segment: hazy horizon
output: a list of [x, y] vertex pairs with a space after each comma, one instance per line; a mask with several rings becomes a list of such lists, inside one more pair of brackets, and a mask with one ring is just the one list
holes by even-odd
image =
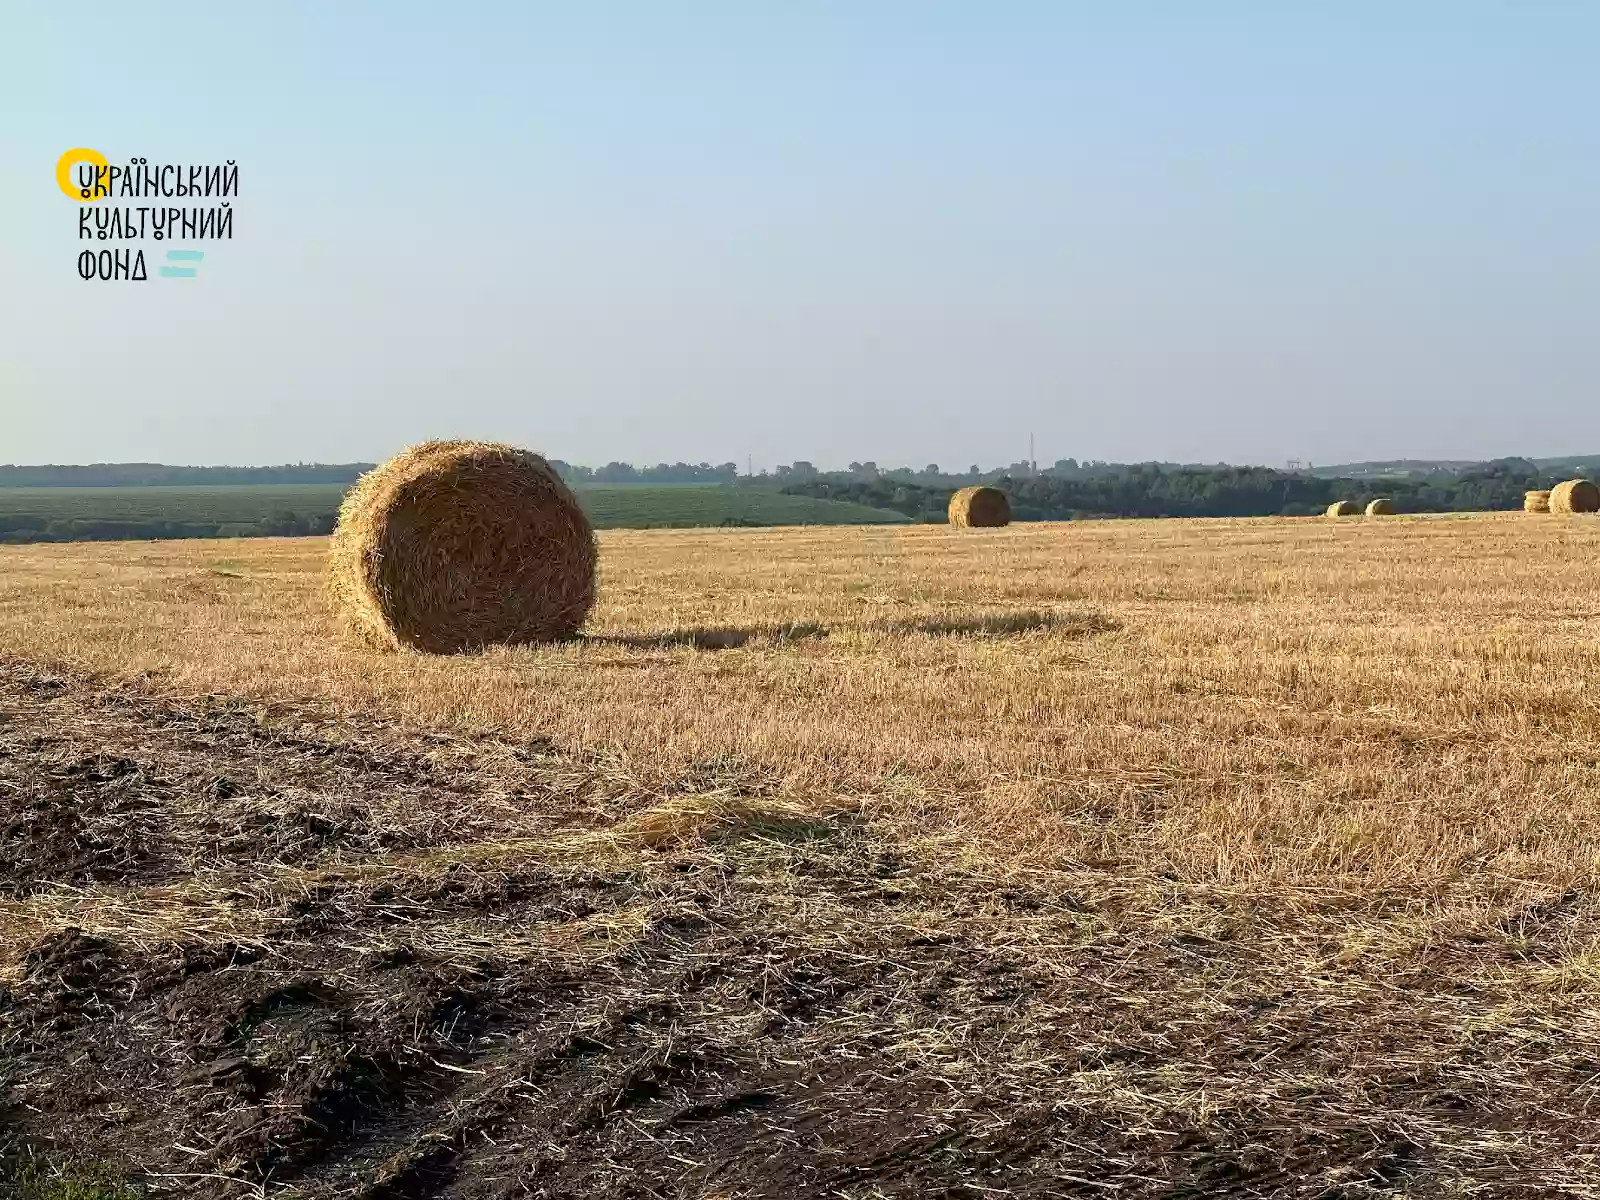
[[[32, 462], [0, 462], [0, 469], [146, 467], [203, 470], [326, 468], [379, 463], [383, 457], [367, 455], [339, 461], [303, 458], [264, 462], [180, 462], [156, 460], [120, 460]], [[1443, 456], [1397, 456], [1325, 462], [1298, 460], [1298, 470], [1331, 470], [1339, 467], [1397, 463], [1474, 463], [1519, 459], [1538, 462], [1564, 458], [1581, 459], [1600, 457], [1600, 450], [1590, 454], [1580, 450], [1564, 455], [1504, 453], [1480, 459]], [[773, 468], [807, 462], [821, 473], [845, 473], [852, 463], [872, 464], [881, 471], [922, 470], [929, 465], [939, 465], [943, 474], [966, 474], [971, 463], [946, 462], [935, 464], [916, 463], [906, 460], [853, 459], [849, 461], [829, 462], [781, 457], [768, 464], [751, 463], [755, 475], [772, 472]], [[744, 476], [747, 465], [744, 461], [703, 456], [677, 459], [574, 461], [551, 455], [566, 465], [596, 471], [619, 462], [642, 471], [663, 466], [718, 466], [732, 461]], [[1120, 466], [1135, 466], [1155, 463], [1199, 468], [1221, 466], [1284, 469], [1287, 464], [1220, 460], [1177, 460], [1140, 458], [1123, 460], [1078, 459], [1080, 466], [1098, 461]], [[978, 471], [989, 474], [1027, 461], [1020, 458], [1005, 462], [977, 462]], [[1036, 466], [1042, 471], [1053, 467], [1057, 460], [1040, 458]]]
[[[371, 461], [430, 436], [508, 440], [573, 463], [706, 461], [983, 465], [1058, 459], [1261, 464], [1546, 457], [1600, 450], [1600, 249], [1591, 208], [1600, 186], [1600, 6], [1475, 1], [1269, 8], [1235, 0], [1193, 6], [830, 1], [779, 9], [720, 2], [645, 5], [289, 3], [258, 10], [14, 0], [0, 16], [0, 458], [13, 463], [155, 462], [230, 465]], [[54, 185], [56, 158], [73, 146], [95, 147], [116, 163], [240, 164], [234, 238], [209, 243], [197, 278], [85, 283], [76, 273], [78, 205]]]

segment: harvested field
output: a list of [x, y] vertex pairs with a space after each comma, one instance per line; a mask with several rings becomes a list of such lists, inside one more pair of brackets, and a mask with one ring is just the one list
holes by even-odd
[[1513, 516], [1383, 521], [1106, 522], [954, 532], [938, 529], [603, 534], [602, 599], [586, 640], [461, 658], [371, 655], [329, 641], [316, 542], [0, 547], [0, 1038], [11, 1185], [39, 1191], [58, 1170], [122, 1179], [150, 1195], [311, 1197], [1470, 1196], [1600, 1196], [1593, 1081], [1600, 1070], [1600, 904], [1596, 900], [1600, 760], [1593, 518]]

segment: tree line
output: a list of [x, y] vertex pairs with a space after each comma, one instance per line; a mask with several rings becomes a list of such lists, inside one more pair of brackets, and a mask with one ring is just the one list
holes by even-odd
[[[376, 464], [363, 462], [338, 464], [303, 463], [256, 467], [208, 466], [177, 466], [149, 463], [108, 463], [81, 465], [30, 465], [0, 464], [0, 487], [105, 487], [292, 484], [351, 484]], [[740, 477], [737, 463], [667, 463], [638, 467], [622, 462], [611, 462], [599, 467], [587, 467], [552, 458], [551, 464], [566, 480], [579, 483], [733, 483]]]
[[653, 466], [637, 467], [624, 462], [611, 462], [597, 468], [571, 464], [559, 459], [551, 459], [550, 463], [562, 477], [570, 482], [618, 484], [635, 483], [679, 483], [732, 484], [740, 477], [737, 463], [729, 462], [715, 465], [703, 462], [696, 464], [680, 463], [660, 463]]
[[0, 487], [113, 487], [294, 484], [345, 484], [353, 482], [376, 464], [364, 463], [328, 464], [291, 464], [261, 467], [202, 466], [176, 466], [149, 463], [83, 464], [79, 465], [0, 465]]
[[[1526, 490], [1551, 486], [1567, 475], [1543, 470], [1526, 458], [1494, 460], [1463, 472], [1399, 478], [1326, 478], [1259, 467], [1172, 467], [1159, 464], [1142, 464], [1063, 475], [1003, 476], [992, 481], [1007, 492], [1016, 520], [1063, 520], [1104, 517], [1206, 517], [1299, 516], [1319, 513], [1336, 500], [1349, 499], [1362, 504], [1381, 495], [1392, 499], [1398, 512], [1494, 511], [1520, 508]], [[835, 473], [787, 484], [782, 490], [794, 494], [849, 501], [894, 510], [921, 522], [944, 522], [952, 487], [889, 477], [864, 478]]]
[[[1549, 486], [1575, 474], [1574, 464], [1541, 465], [1519, 457], [1479, 464], [1470, 470], [1392, 477], [1330, 478], [1256, 467], [1084, 463], [1032, 473], [978, 473], [976, 478], [1004, 488], [1018, 520], [1067, 520], [1084, 518], [1301, 516], [1321, 513], [1333, 500], [1350, 499], [1362, 504], [1378, 495], [1391, 497], [1398, 512], [1440, 512], [1520, 509], [1525, 490]], [[610, 467], [568, 476], [578, 483], [643, 483], [738, 482], [794, 494], [848, 501], [897, 512], [920, 522], [944, 522], [951, 492], [972, 477], [950, 476], [930, 466], [925, 473], [879, 471], [868, 463], [843, 472], [787, 472], [782, 479], [684, 478], [703, 469], [718, 472], [734, 466], [678, 465], [636, 470], [632, 477]], [[276, 511], [253, 520], [209, 521], [203, 508], [179, 518], [0, 514], [0, 543], [326, 535], [333, 530], [337, 513]], [[295, 471], [303, 468], [151, 468], [163, 472], [239, 472], [258, 483], [347, 482], [360, 474], [365, 463], [308, 467], [319, 472], [347, 472], [348, 480], [300, 476], [266, 479], [248, 472]], [[5, 470], [93, 472], [87, 468], [0, 468], [0, 487], [8, 483]], [[122, 487], [140, 468], [138, 464], [117, 464]], [[79, 476], [57, 477], [57, 485], [91, 486]], [[201, 483], [193, 477], [150, 478], [146, 482]], [[727, 517], [723, 523], [754, 523]], [[212, 477], [203, 481], [215, 484], [228, 481]]]
[[326, 535], [332, 533], [338, 519], [335, 512], [300, 514], [284, 511], [249, 522], [179, 521], [160, 519], [50, 518], [26, 514], [0, 514], [0, 543], [24, 543], [254, 537], [282, 537]]

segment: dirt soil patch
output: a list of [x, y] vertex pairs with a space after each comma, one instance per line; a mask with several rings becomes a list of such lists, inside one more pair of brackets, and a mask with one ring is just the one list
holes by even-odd
[[806, 815], [775, 806], [756, 779], [699, 768], [673, 797], [642, 797], [604, 767], [493, 739], [422, 739], [381, 722], [336, 721], [309, 710], [258, 710], [226, 700], [184, 705], [10, 666], [0, 672], [0, 1047], [7, 1179], [76, 1163], [113, 1164], [146, 1195], [333, 1198], [794, 1197], [1593, 1195], [1598, 1040], [1583, 996], [1493, 978], [1600, 932], [1593, 905], [1580, 895], [1457, 928], [1395, 958], [1349, 954], [1351, 928], [1394, 935], [1408, 915], [1369, 897], [1233, 898], [1167, 878], [1132, 879], [1078, 865], [1021, 874], [914, 855], [858, 814]]

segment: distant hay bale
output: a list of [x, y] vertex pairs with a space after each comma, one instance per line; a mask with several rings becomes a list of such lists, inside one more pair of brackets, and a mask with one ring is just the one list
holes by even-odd
[[435, 653], [454, 653], [493, 645], [552, 641], [571, 635], [582, 626], [594, 601], [597, 551], [591, 526], [572, 492], [542, 457], [510, 446], [466, 441], [434, 441], [412, 447], [362, 477], [344, 500], [328, 556], [329, 595], [346, 625], [362, 640], [384, 649], [410, 648]]
[[1532, 513], [1549, 513], [1551, 509], [1551, 490], [1531, 490], [1524, 493], [1524, 511]]
[[1011, 518], [1009, 502], [1004, 492], [988, 486], [973, 486], [960, 489], [953, 494], [949, 502], [948, 515], [949, 525], [957, 527], [999, 527], [1009, 525]]
[[1600, 510], [1600, 487], [1585, 479], [1574, 479], [1559, 484], [1549, 493], [1549, 511], [1553, 513], [1586, 513]]
[[1389, 498], [1380, 497], [1372, 499], [1365, 508], [1366, 516], [1394, 515], [1395, 511], [1393, 501]]
[[1358, 507], [1352, 500], [1340, 500], [1328, 505], [1325, 515], [1329, 517], [1338, 517], [1354, 515], [1360, 511]]

